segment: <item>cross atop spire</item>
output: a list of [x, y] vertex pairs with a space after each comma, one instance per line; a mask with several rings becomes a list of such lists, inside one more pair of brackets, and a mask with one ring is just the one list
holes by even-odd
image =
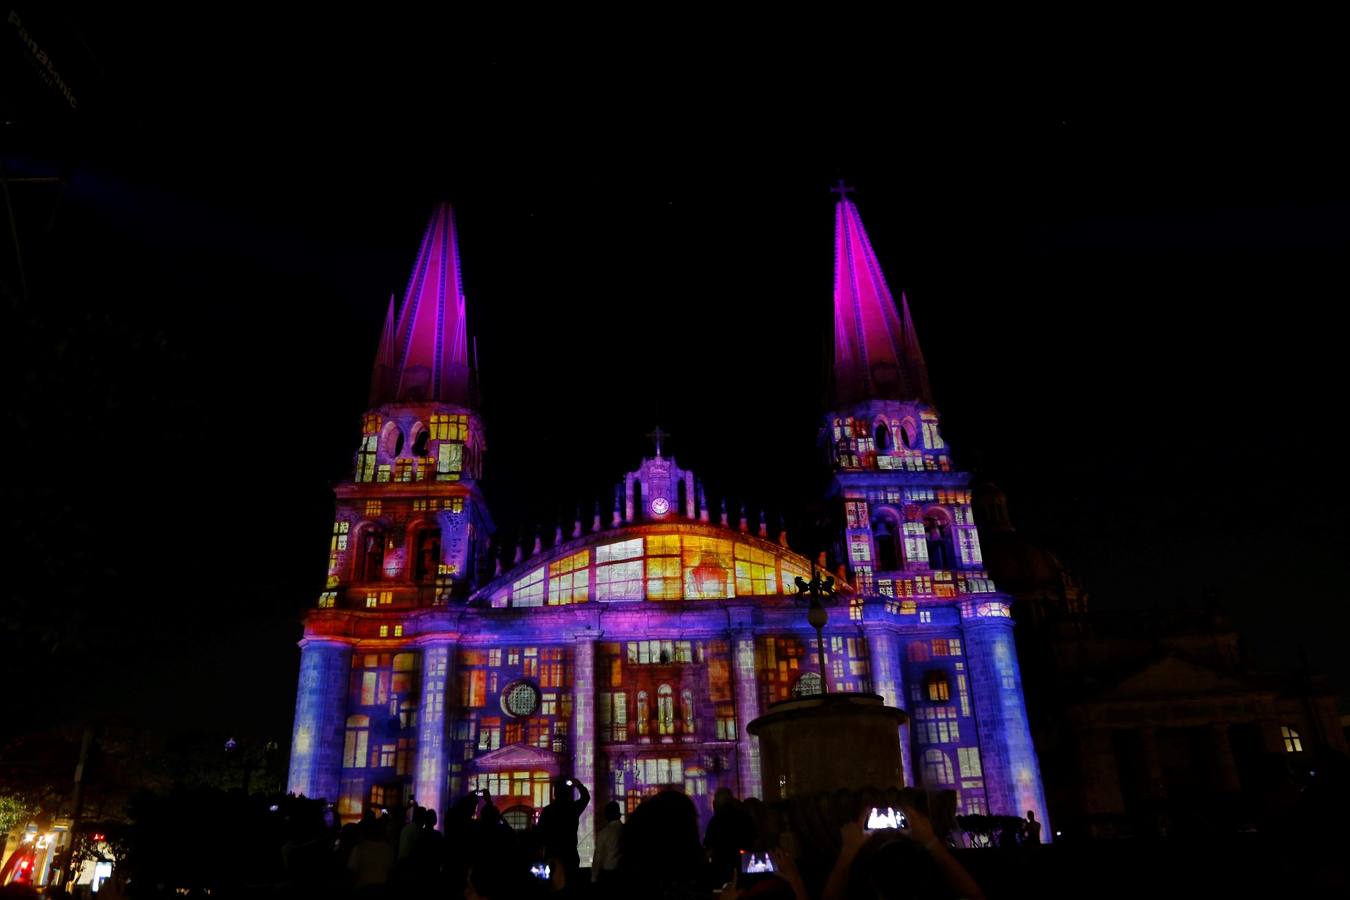
[[661, 443], [663, 439], [672, 436], [668, 433], [663, 431], [658, 424], [653, 431], [645, 435], [647, 438], [652, 439], [655, 445], [655, 449], [657, 458], [661, 458]]
[[856, 191], [854, 187], [847, 185], [844, 179], [840, 178], [835, 186], [830, 189], [832, 193], [837, 193], [841, 201], [847, 199], [847, 194]]

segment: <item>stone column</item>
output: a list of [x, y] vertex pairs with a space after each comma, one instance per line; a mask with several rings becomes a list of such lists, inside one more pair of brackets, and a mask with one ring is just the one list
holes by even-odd
[[592, 801], [581, 815], [578, 826], [578, 849], [581, 867], [590, 867], [593, 858], [596, 809], [601, 793], [596, 782], [595, 691], [594, 671], [596, 631], [587, 630], [574, 635], [572, 744], [573, 750], [572, 775], [583, 782], [592, 794]]
[[1229, 724], [1224, 722], [1211, 723], [1211, 732], [1215, 755], [1216, 766], [1215, 771], [1216, 785], [1220, 791], [1227, 793], [1237, 793], [1241, 791], [1240, 779], [1229, 735]]
[[434, 809], [438, 817], [438, 824], [447, 820], [448, 742], [447, 738], [449, 686], [452, 682], [454, 642], [447, 639], [438, 639], [422, 646], [421, 692], [418, 721], [417, 758], [414, 786], [414, 796], [418, 805]]
[[302, 651], [287, 791], [333, 802], [338, 800], [352, 653], [352, 646], [342, 642], [305, 637], [300, 643]]
[[[888, 706], [905, 709], [905, 693], [902, 670], [898, 663], [896, 643], [892, 632], [877, 625], [864, 625], [867, 642], [872, 691], [880, 695]], [[914, 782], [911, 760], [911, 745], [909, 723], [900, 726], [899, 733], [903, 776], [906, 786]]]
[[1141, 761], [1143, 765], [1149, 796], [1157, 798], [1166, 798], [1166, 786], [1157, 739], [1156, 729], [1152, 725], [1139, 728]]
[[1079, 780], [1078, 789], [1082, 805], [1080, 812], [1087, 815], [1120, 814], [1124, 812], [1124, 802], [1120, 788], [1119, 773], [1111, 731], [1107, 729], [1079, 726], [1074, 729], [1074, 740], [1078, 755]]
[[987, 794], [992, 814], [1024, 816], [1028, 810], [1034, 810], [1042, 826], [1043, 840], [1052, 840], [1053, 832], [1047, 813], [1037, 756], [1030, 733], [1014, 643], [1012, 619], [1001, 616], [967, 618], [963, 623], [967, 661]]
[[760, 769], [758, 739], [750, 735], [746, 729], [749, 722], [759, 717], [760, 709], [755, 660], [755, 639], [752, 631], [733, 631], [730, 641], [732, 657], [738, 738], [737, 743], [738, 783], [741, 800], [751, 796], [765, 799], [760, 781]]

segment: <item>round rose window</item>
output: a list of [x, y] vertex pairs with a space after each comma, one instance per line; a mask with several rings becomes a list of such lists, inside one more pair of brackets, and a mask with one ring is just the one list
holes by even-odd
[[540, 697], [539, 691], [531, 682], [521, 680], [511, 683], [502, 691], [501, 705], [504, 712], [513, 717], [522, 717], [534, 714], [539, 707]]

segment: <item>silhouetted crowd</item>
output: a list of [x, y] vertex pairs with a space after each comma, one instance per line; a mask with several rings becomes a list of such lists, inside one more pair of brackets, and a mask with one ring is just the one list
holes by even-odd
[[[515, 898], [653, 898], [657, 900], [772, 898], [815, 900], [982, 897], [981, 890], [947, 849], [951, 811], [928, 809], [929, 794], [911, 790], [847, 791], [781, 801], [737, 800], [724, 787], [714, 795], [714, 813], [702, 835], [695, 803], [681, 791], [665, 791], [646, 798], [625, 817], [618, 803], [606, 804], [595, 831], [591, 867], [582, 870], [578, 850], [578, 824], [591, 799], [585, 784], [562, 778], [552, 784], [552, 800], [525, 831], [511, 828], [486, 790], [458, 798], [439, 823], [436, 810], [414, 806], [407, 814], [367, 811], [359, 821], [338, 825], [330, 805], [297, 797], [279, 815], [286, 833], [280, 849], [280, 881], [220, 883], [210, 896], [409, 898], [508, 900]], [[103, 888], [112, 899], [182, 895], [168, 884], [126, 883], [115, 875]], [[935, 830], [932, 817], [945, 823]]]
[[724, 788], [714, 796], [714, 814], [702, 836], [695, 803], [683, 793], [668, 790], [646, 798], [626, 818], [617, 802], [607, 804], [596, 829], [591, 869], [582, 870], [577, 845], [578, 823], [591, 798], [587, 787], [571, 779], [560, 779], [552, 785], [553, 797], [532, 828], [520, 832], [508, 826], [486, 790], [457, 799], [438, 829], [436, 811], [414, 806], [405, 823], [369, 812], [358, 822], [342, 826], [335, 837], [321, 814], [292, 822], [290, 838], [282, 849], [286, 880], [280, 892], [288, 896], [428, 897], [503, 900], [510, 898], [657, 898], [661, 900], [780, 898], [795, 900], [851, 900], [859, 898], [981, 897], [980, 889], [948, 851], [946, 840], [934, 831], [921, 791], [850, 791], [769, 803], [754, 798], [738, 801]]

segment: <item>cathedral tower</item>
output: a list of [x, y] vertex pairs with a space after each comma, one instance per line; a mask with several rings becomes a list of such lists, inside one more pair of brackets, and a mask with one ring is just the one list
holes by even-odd
[[[403, 805], [411, 792], [421, 804], [441, 809], [445, 766], [441, 705], [418, 701], [445, 695], [453, 640], [416, 640], [416, 620], [470, 595], [484, 567], [491, 521], [478, 484], [485, 445], [468, 345], [455, 222], [448, 203], [436, 209], [427, 227], [403, 300], [397, 310], [391, 297], [373, 373], [369, 409], [364, 415], [351, 480], [335, 487], [336, 507], [326, 588], [306, 622], [289, 781], [290, 791], [323, 798], [384, 797], [388, 806]], [[344, 784], [349, 769], [364, 778], [369, 769], [381, 770], [382, 784]], [[359, 639], [363, 653], [353, 664], [353, 646]], [[363, 712], [348, 716], [353, 705]], [[385, 715], [368, 714], [377, 706]]]
[[1044, 824], [1045, 807], [1039, 769], [1028, 726], [1012, 632], [1009, 597], [999, 592], [984, 570], [971, 504], [970, 475], [955, 469], [941, 433], [924, 360], [904, 293], [895, 303], [848, 189], [840, 184], [835, 219], [833, 406], [824, 423], [835, 496], [842, 505], [843, 551], [857, 593], [849, 612], [868, 637], [874, 691], [910, 713], [910, 724], [901, 737], [908, 781], [933, 789], [956, 789], [959, 812], [1021, 815], [1032, 809]]

